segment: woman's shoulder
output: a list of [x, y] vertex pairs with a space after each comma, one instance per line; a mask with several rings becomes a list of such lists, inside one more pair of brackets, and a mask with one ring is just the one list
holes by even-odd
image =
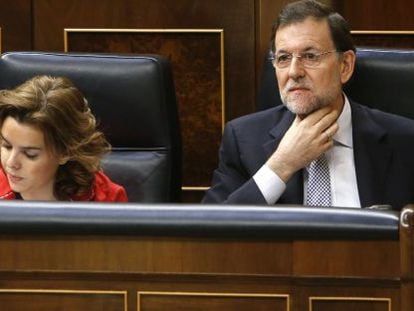
[[0, 199], [6, 199], [4, 200], [14, 199], [15, 197], [14, 193], [11, 188], [7, 179], [7, 177], [4, 172], [1, 166], [0, 169]]
[[94, 184], [93, 189], [94, 194], [92, 198], [92, 201], [119, 202], [127, 202], [128, 200], [127, 195], [125, 190], [122, 186], [117, 184], [110, 179], [103, 171], [99, 171], [95, 173], [95, 180]]

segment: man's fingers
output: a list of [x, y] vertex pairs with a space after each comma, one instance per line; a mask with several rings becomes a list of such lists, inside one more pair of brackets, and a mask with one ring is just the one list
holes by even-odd
[[304, 125], [313, 126], [319, 122], [323, 118], [333, 111], [331, 107], [330, 106], [326, 106], [313, 112], [305, 117], [305, 118], [300, 121], [306, 124]]
[[333, 110], [327, 114], [322, 117], [315, 125], [315, 127], [321, 131], [325, 131], [333, 124], [335, 124], [339, 116], [338, 111], [334, 110]]
[[325, 129], [322, 133], [326, 138], [327, 141], [332, 140], [334, 135], [335, 135], [339, 128], [338, 124], [339, 123], [335, 122], [334, 123], [330, 125], [327, 129]]

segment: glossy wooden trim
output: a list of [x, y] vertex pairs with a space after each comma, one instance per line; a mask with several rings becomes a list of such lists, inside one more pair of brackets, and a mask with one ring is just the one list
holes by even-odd
[[401, 274], [400, 278], [401, 282], [401, 310], [406, 311], [404, 310], [410, 311], [414, 310], [414, 296], [413, 292], [414, 288], [414, 205], [411, 204], [404, 207], [400, 215], [400, 228], [399, 232], [400, 238], [400, 258]]
[[352, 29], [351, 34], [362, 35], [414, 35], [414, 31], [407, 31], [399, 30], [395, 31], [381, 30], [353, 30]]
[[184, 186], [180, 188], [184, 191], [206, 191], [211, 187], [204, 187], [188, 186]]

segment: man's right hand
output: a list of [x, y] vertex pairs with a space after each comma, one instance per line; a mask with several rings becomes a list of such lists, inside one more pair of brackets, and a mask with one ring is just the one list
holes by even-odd
[[318, 158], [333, 146], [333, 142], [332, 138], [338, 129], [337, 119], [340, 113], [330, 107], [325, 107], [310, 114], [302, 119], [298, 115], [288, 130], [285, 134], [276, 150], [265, 164], [271, 169], [286, 183], [295, 172], [305, 167], [312, 161]]

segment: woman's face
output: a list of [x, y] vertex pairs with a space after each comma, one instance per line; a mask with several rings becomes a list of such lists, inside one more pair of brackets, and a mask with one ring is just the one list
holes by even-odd
[[1, 138], [1, 163], [13, 191], [20, 193], [23, 199], [28, 200], [56, 200], [53, 192], [55, 177], [59, 165], [66, 163], [63, 159], [53, 154], [46, 145], [43, 132], [38, 128], [24, 123], [20, 123], [15, 119], [11, 117], [6, 117], [0, 130]]

